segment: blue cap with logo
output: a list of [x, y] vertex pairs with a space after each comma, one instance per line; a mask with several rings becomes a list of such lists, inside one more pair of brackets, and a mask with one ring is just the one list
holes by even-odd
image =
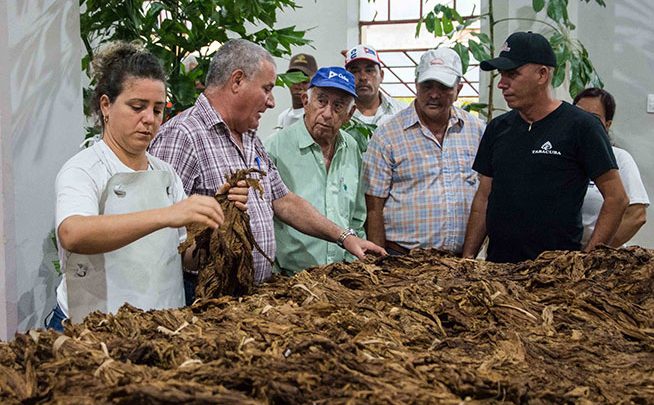
[[334, 66], [330, 67], [319, 68], [312, 78], [309, 87], [320, 87], [324, 88], [326, 87], [339, 89], [344, 91], [356, 98], [357, 97], [356, 93], [355, 80], [354, 76], [343, 67]]

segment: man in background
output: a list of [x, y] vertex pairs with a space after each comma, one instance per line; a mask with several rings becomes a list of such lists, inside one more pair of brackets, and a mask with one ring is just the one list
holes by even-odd
[[280, 130], [288, 127], [297, 121], [301, 119], [304, 114], [304, 109], [302, 99], [303, 94], [305, 94], [309, 85], [309, 82], [317, 70], [317, 64], [315, 59], [312, 55], [301, 53], [292, 56], [286, 73], [299, 72], [305, 76], [305, 80], [299, 83], [292, 84], [289, 89], [291, 96], [292, 106], [284, 110], [278, 117], [278, 121], [275, 130]]
[[358, 45], [347, 51], [346, 55], [345, 68], [355, 77], [356, 85], [357, 98], [355, 102], [356, 106], [356, 110], [354, 116], [366, 124], [371, 124], [378, 125], [406, 107], [406, 105], [386, 95], [379, 89], [384, 77], [384, 72], [381, 68], [381, 62], [375, 49], [367, 45]]
[[[357, 45], [345, 53], [345, 68], [355, 77], [357, 94], [356, 105], [355, 118], [366, 124], [378, 126], [395, 114], [408, 106], [384, 94], [380, 89], [384, 76], [384, 72], [381, 68], [381, 62], [375, 49], [367, 45]], [[355, 137], [362, 152], [366, 151], [368, 140]]]

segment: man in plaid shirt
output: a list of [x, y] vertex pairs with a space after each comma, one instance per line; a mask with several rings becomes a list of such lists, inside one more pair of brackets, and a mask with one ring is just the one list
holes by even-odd
[[[248, 201], [248, 210], [252, 232], [258, 244], [269, 258], [274, 259], [276, 248], [272, 215], [303, 233], [337, 243], [359, 258], [368, 252], [384, 254], [384, 250], [370, 242], [359, 238], [350, 230], [344, 230], [323, 216], [305, 200], [288, 190], [275, 167], [255, 133], [262, 113], [274, 106], [273, 89], [276, 79], [275, 63], [270, 54], [260, 46], [243, 39], [232, 39], [223, 44], [212, 59], [206, 81], [206, 89], [194, 106], [166, 122], [160, 129], [150, 148], [150, 153], [170, 163], [180, 176], [187, 194], [213, 195], [225, 181], [226, 176], [240, 169], [259, 168], [268, 174], [260, 179], [264, 192], [262, 199], [255, 190], [250, 190]], [[255, 283], [261, 283], [271, 276], [272, 264], [255, 249], [254, 253]], [[187, 305], [191, 303], [195, 282], [193, 275], [187, 273], [184, 278], [187, 291]]]
[[379, 127], [372, 136], [363, 160], [363, 173], [368, 215], [366, 229], [369, 240], [386, 247], [390, 254], [403, 254], [414, 248], [439, 248], [461, 254], [471, 204], [478, 184], [478, 176], [471, 168], [484, 128], [483, 122], [465, 111], [452, 105], [461, 89], [462, 66], [460, 58], [451, 48], [442, 48], [425, 52], [416, 70], [416, 98], [412, 105], [398, 113]]

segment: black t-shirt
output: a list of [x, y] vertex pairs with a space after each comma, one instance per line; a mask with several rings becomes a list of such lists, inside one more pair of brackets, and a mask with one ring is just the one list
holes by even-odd
[[492, 188], [488, 200], [486, 223], [489, 240], [487, 260], [497, 262], [516, 262], [534, 258], [546, 250], [579, 250], [583, 229], [581, 219], [581, 208], [589, 181], [617, 167], [606, 132], [597, 118], [564, 101], [557, 109], [541, 120], [530, 125], [514, 110], [492, 120], [486, 128], [473, 167], [477, 172], [492, 178]]

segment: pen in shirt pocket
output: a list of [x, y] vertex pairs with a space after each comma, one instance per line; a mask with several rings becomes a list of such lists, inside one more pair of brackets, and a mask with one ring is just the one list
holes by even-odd
[[255, 160], [258, 170], [261, 170], [261, 159], [258, 155], [257, 157], [256, 155]]

